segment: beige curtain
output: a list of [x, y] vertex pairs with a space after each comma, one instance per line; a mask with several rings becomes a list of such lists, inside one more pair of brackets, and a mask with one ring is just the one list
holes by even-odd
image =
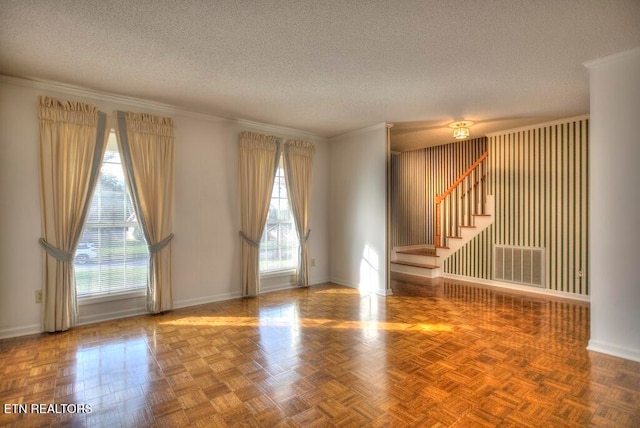
[[288, 140], [284, 145], [284, 164], [285, 178], [290, 205], [292, 210], [300, 243], [297, 273], [297, 285], [305, 287], [309, 287], [309, 259], [308, 240], [310, 232], [309, 221], [312, 163], [312, 158], [315, 148], [313, 143], [299, 140]]
[[276, 137], [249, 132], [242, 132], [239, 141], [239, 179], [241, 210], [241, 278], [242, 292], [244, 296], [256, 296], [259, 292], [259, 246], [267, 219], [273, 185], [280, 152]]
[[80, 238], [94, 189], [96, 185], [106, 144], [106, 115], [90, 105], [76, 102], [61, 102], [48, 97], [41, 97], [39, 114], [40, 126], [40, 164], [42, 231], [40, 243], [43, 248], [43, 268], [44, 282], [42, 312], [42, 330], [50, 332], [67, 330], [77, 323], [76, 289], [73, 262], [74, 254]]
[[152, 313], [159, 313], [173, 308], [172, 281], [171, 247], [173, 220], [174, 182], [174, 128], [172, 119], [145, 114], [116, 111], [115, 115], [117, 119], [117, 136], [126, 178], [137, 218], [148, 245], [150, 256], [147, 298], [147, 310]]

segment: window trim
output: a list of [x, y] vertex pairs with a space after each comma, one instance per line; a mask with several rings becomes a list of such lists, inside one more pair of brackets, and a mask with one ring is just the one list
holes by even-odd
[[[76, 302], [78, 306], [128, 299], [132, 299], [147, 296], [147, 292], [148, 284], [134, 288], [111, 290], [103, 290], [95, 292], [85, 293], [79, 293], [77, 289], [77, 281], [76, 283]], [[90, 223], [88, 216], [82, 229], [84, 234], [87, 224], [96, 229], [119, 227], [127, 228], [136, 226], [140, 227], [137, 221], [133, 222], [125, 220], [120, 222], [108, 223], [98, 222]], [[107, 132], [107, 138], [115, 137], [118, 150], [118, 163], [111, 160], [103, 160], [101, 164], [101, 169], [105, 164], [120, 165], [124, 172], [124, 165], [122, 161], [122, 155], [119, 144], [117, 144], [117, 134], [115, 128], [111, 127]], [[132, 196], [125, 182], [125, 191], [130, 199]], [[76, 268], [74, 265], [74, 276]], [[107, 149], [109, 143], [107, 141]]]
[[290, 276], [293, 275], [297, 274], [297, 269], [295, 268], [282, 268], [282, 269], [266, 271], [260, 273], [260, 278], [263, 279], [282, 277]]
[[88, 305], [107, 302], [121, 300], [137, 298], [142, 297], [146, 297], [147, 293], [146, 287], [135, 290], [128, 290], [106, 293], [99, 293], [88, 295], [77, 296], [77, 302], [78, 306]]
[[[296, 274], [299, 263], [298, 257], [301, 243], [299, 238], [296, 238], [297, 246], [292, 247], [292, 251], [296, 251], [295, 260], [295, 264], [282, 267], [277, 267], [263, 270], [261, 266], [261, 251], [259, 251], [258, 259], [259, 267], [259, 278], [282, 277], [292, 274]], [[285, 224], [290, 223], [293, 225], [294, 233], [297, 235], [295, 220], [292, 210], [291, 200], [285, 183], [286, 200], [289, 208], [290, 221], [284, 222], [278, 219], [275, 221]], [[281, 152], [276, 168], [273, 185], [275, 186], [276, 181], [278, 178], [278, 171], [282, 170], [281, 179], [286, 183], [283, 154]], [[260, 239], [260, 245], [262, 245], [264, 234], [267, 233], [267, 225], [269, 221], [267, 217], [263, 234]], [[273, 190], [272, 192], [270, 202], [273, 200]], [[277, 199], [285, 199], [280, 197]]]

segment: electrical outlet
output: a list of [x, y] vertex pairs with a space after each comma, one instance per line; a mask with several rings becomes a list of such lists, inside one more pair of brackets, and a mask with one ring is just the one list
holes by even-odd
[[36, 291], [35, 292], [35, 303], [42, 303], [42, 299], [43, 295], [42, 290], [38, 290]]
[[315, 267], [315, 258], [311, 258], [310, 262], [310, 266], [313, 267]]

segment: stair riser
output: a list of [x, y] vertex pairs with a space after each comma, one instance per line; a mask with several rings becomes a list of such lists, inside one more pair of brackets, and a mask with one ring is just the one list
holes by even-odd
[[396, 253], [396, 260], [406, 262], [416, 263], [423, 264], [427, 264], [438, 265], [438, 257], [410, 254]]
[[441, 273], [440, 269], [429, 269], [403, 265], [391, 264], [390, 270], [393, 272], [403, 273], [413, 275], [429, 278], [433, 278], [440, 277]]

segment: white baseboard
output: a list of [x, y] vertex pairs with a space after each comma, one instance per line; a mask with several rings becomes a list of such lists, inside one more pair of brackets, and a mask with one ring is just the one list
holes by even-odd
[[323, 285], [328, 283], [332, 281], [331, 280], [329, 277], [323, 277], [321, 278], [314, 278], [310, 279], [310, 286]]
[[640, 362], [640, 349], [634, 349], [605, 342], [595, 340], [591, 339], [588, 344], [587, 350], [606, 354], [638, 362]]
[[584, 302], [590, 302], [590, 297], [588, 296], [571, 293], [532, 287], [510, 283], [489, 280], [447, 273], [443, 273], [440, 277], [447, 279], [451, 279], [480, 284], [498, 288], [506, 289], [521, 292], [541, 295]]
[[188, 299], [179, 300], [174, 302], [174, 309], [178, 309], [187, 307], [200, 305], [210, 303], [234, 299], [243, 297], [241, 291], [234, 292], [220, 293], [208, 296]]
[[266, 287], [260, 287], [260, 291], [259, 294], [262, 294], [275, 292], [290, 289], [294, 289], [299, 287], [293, 283], [287, 283], [285, 284], [281, 284], [273, 285]]
[[331, 277], [330, 276], [329, 281], [336, 284], [348, 287], [358, 289], [359, 285], [343, 279], [341, 278], [335, 277]]
[[[291, 282], [284, 282], [279, 284], [272, 284], [268, 286], [263, 287], [261, 283], [260, 294], [269, 293], [284, 290], [300, 288], [295, 283]], [[327, 278], [323, 278], [321, 279], [316, 279], [312, 281], [309, 285], [310, 287], [318, 285], [322, 285], [331, 281]]]
[[103, 313], [81, 316], [79, 318], [78, 326], [92, 324], [100, 322], [142, 315], [144, 315], [148, 313], [144, 307], [138, 307], [125, 310], [117, 311], [112, 311]]
[[388, 289], [378, 289], [376, 290], [376, 294], [377, 294], [384, 297], [393, 295], [392, 289], [390, 288], [386, 288]]
[[[242, 297], [242, 293], [239, 291], [236, 292], [226, 293], [221, 293], [200, 298], [186, 299], [174, 302], [174, 308], [176, 309], [216, 302], [235, 299]], [[297, 286], [290, 282], [283, 282], [283, 283], [262, 287], [261, 288], [260, 294], [273, 292], [288, 289], [298, 288]], [[329, 278], [322, 278], [318, 279], [315, 279], [311, 286], [323, 284], [329, 282]]]
[[[148, 314], [145, 306], [125, 310], [105, 312], [97, 314], [87, 315], [80, 317], [78, 325], [84, 325], [130, 317]], [[173, 308], [176, 309], [193, 306], [241, 297], [241, 293], [223, 293], [197, 298], [174, 301], [174, 305]]]
[[[336, 284], [352, 288], [360, 291], [360, 285], [340, 278], [334, 277], [330, 277], [329, 281]], [[391, 289], [382, 289], [378, 288], [375, 290], [375, 294], [383, 296], [387, 296], [392, 295]]]
[[[77, 325], [85, 325], [135, 316], [144, 315], [148, 313], [143, 306], [120, 311], [111, 311], [93, 315], [87, 315], [81, 316]], [[241, 291], [233, 292], [220, 293], [203, 297], [178, 300], [174, 302], [174, 309], [178, 309], [193, 306], [240, 298], [242, 297]], [[25, 326], [0, 329], [0, 339], [4, 339], [42, 333], [41, 324], [33, 324]], [[262, 292], [272, 292], [286, 289], [297, 288], [294, 284], [288, 283], [284, 283], [270, 287]], [[310, 286], [325, 284], [331, 280], [328, 278], [316, 278]]]
[[40, 324], [32, 324], [27, 326], [17, 327], [13, 327], [0, 330], [0, 339], [4, 339], [16, 337], [42, 333], [42, 328]]

